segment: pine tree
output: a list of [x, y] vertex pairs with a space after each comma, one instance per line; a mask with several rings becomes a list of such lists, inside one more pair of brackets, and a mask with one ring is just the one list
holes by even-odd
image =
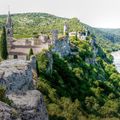
[[34, 55], [33, 50], [34, 49], [30, 48], [29, 53], [29, 60], [31, 56]]
[[6, 32], [5, 26], [4, 25], [3, 30], [0, 41], [0, 55], [3, 60], [6, 60], [8, 57], [7, 45]]

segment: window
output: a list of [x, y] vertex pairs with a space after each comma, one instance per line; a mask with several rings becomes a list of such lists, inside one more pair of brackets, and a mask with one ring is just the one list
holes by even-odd
[[17, 59], [19, 57], [16, 55], [14, 55], [14, 59]]

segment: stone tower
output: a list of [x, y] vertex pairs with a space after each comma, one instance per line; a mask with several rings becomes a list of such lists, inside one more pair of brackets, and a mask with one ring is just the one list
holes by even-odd
[[52, 44], [55, 44], [56, 40], [58, 40], [58, 30], [53, 30], [52, 33]]
[[85, 29], [85, 34], [86, 38], [88, 35], [88, 31], [89, 30]]
[[64, 27], [63, 31], [64, 35], [67, 35], [68, 33], [68, 26], [66, 22], [64, 23]]
[[13, 37], [13, 25], [10, 13], [10, 11], [8, 11], [8, 14], [6, 22], [6, 34], [7, 40], [8, 50], [12, 47]]

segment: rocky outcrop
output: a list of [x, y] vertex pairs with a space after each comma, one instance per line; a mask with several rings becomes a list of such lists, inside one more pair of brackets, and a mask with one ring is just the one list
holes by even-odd
[[48, 63], [46, 67], [47, 68], [46, 73], [48, 74], [52, 74], [53, 68], [53, 56], [51, 52], [47, 52]]
[[3, 61], [0, 66], [0, 84], [4, 85], [4, 87], [5, 85], [8, 93], [11, 92], [15, 92], [19, 90], [25, 91], [29, 89], [33, 89], [32, 71], [31, 65], [26, 61], [22, 60], [10, 60], [6, 61]]
[[46, 107], [44, 103], [42, 95], [39, 91], [35, 90], [30, 90], [30, 91], [19, 93], [14, 93], [7, 95], [9, 99], [13, 101], [12, 105], [11, 106], [11, 107], [8, 105], [2, 102], [0, 102], [0, 120], [48, 120], [48, 115], [46, 109]]
[[57, 53], [61, 55], [62, 57], [65, 56], [69, 55], [71, 52], [69, 40], [69, 36], [65, 36], [65, 37], [58, 39], [60, 40], [55, 40], [55, 43], [54, 43], [52, 51]]
[[14, 115], [15, 111], [15, 110], [8, 105], [2, 102], [0, 102], [0, 120], [18, 120], [14, 118], [16, 117], [14, 116], [15, 114]]
[[97, 64], [96, 59], [98, 52], [97, 44], [96, 41], [96, 37], [94, 36], [90, 41], [91, 46], [92, 48], [93, 56], [90, 58], [89, 59], [86, 55], [85, 61], [89, 64], [94, 64], [92, 65]]
[[34, 89], [33, 79], [32, 68], [33, 70], [32, 66], [31, 61], [17, 60], [7, 60], [9, 61], [5, 61], [0, 64], [0, 85], [2, 85], [6, 86], [7, 90], [6, 95], [12, 102], [11, 106], [7, 105], [4, 103], [0, 102], [0, 120], [48, 120], [48, 116], [45, 104], [43, 100], [43, 96], [42, 95], [39, 91], [35, 90]]
[[48, 116], [45, 105], [43, 99], [42, 95], [39, 91], [35, 90], [29, 90], [29, 91], [22, 93], [24, 92], [20, 93], [13, 93], [8, 95], [8, 98], [13, 101], [12, 107], [16, 110], [17, 110], [17, 112], [18, 116], [16, 116], [22, 120], [48, 120]]

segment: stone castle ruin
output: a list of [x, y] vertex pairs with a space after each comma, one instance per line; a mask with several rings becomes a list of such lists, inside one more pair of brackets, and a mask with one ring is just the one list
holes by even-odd
[[26, 60], [30, 49], [31, 47], [33, 50], [34, 54], [36, 54], [40, 52], [44, 49], [48, 49], [50, 45], [51, 46], [52, 44], [53, 48], [52, 51], [55, 52], [60, 53], [62, 57], [63, 56], [68, 55], [70, 52], [69, 37], [70, 36], [65, 33], [68, 33], [68, 27], [66, 23], [65, 22], [64, 29], [64, 36], [62, 38], [58, 38], [58, 30], [53, 30], [52, 33], [52, 39], [50, 39], [47, 35], [43, 34], [38, 37], [39, 38], [34, 38], [20, 39], [14, 40], [13, 35], [13, 25], [10, 13], [9, 11], [8, 14], [6, 25], [7, 42], [8, 45], [9, 59], [19, 59]]
[[58, 30], [53, 30], [52, 33], [52, 38], [50, 39], [48, 35], [42, 34], [40, 35], [36, 38], [29, 38], [19, 39], [15, 40], [13, 36], [13, 25], [11, 17], [10, 12], [8, 12], [8, 15], [6, 23], [6, 27], [7, 41], [8, 47], [9, 59], [19, 59], [26, 60], [28, 57], [29, 52], [30, 48], [32, 48], [35, 55], [39, 53], [44, 49], [49, 49], [49, 48], [52, 44], [53, 48], [52, 51], [57, 53], [61, 55], [61, 56], [65, 56], [70, 54], [71, 53], [70, 42], [70, 37], [78, 35], [77, 36], [78, 38], [82, 40], [86, 40], [86, 38], [89, 34], [89, 31], [85, 30], [84, 32], [69, 32], [68, 26], [66, 22], [64, 23], [63, 30], [63, 36], [59, 38], [58, 35]]
[[[70, 54], [71, 50], [70, 49], [70, 44], [69, 37], [70, 36], [66, 35], [58, 39], [58, 31], [54, 30], [56, 31], [51, 32], [53, 33], [53, 44], [54, 42], [52, 51], [57, 53], [61, 55], [62, 56], [66, 56]], [[66, 29], [66, 28], [65, 27], [65, 29]], [[65, 30], [65, 32], [66, 32], [66, 31]]]
[[[52, 33], [52, 39], [53, 43], [52, 41], [53, 48], [52, 51], [59, 54], [61, 56], [66, 56], [71, 54], [75, 54], [72, 52], [71, 52], [70, 37], [76, 36], [77, 34], [78, 39], [82, 40], [86, 40], [86, 39], [90, 34], [90, 32], [89, 31], [85, 29], [85, 31], [83, 32], [69, 32], [68, 26], [66, 22], [65, 23], [63, 29], [63, 31], [64, 35], [62, 37], [58, 38], [58, 30], [53, 30]], [[89, 41], [92, 42], [93, 42], [93, 40]], [[94, 42], [96, 42], [95, 40]]]
[[30, 48], [32, 48], [35, 55], [36, 54], [40, 52], [44, 49], [48, 49], [49, 47], [50, 40], [48, 36], [43, 34], [39, 35], [39, 37], [38, 38], [34, 38], [20, 39], [15, 40], [13, 36], [13, 25], [10, 13], [10, 10], [8, 13], [6, 24], [5, 28], [6, 27], [7, 42], [9, 57], [8, 55], [9, 59], [19, 59], [26, 60], [29, 53]]
[[77, 35], [78, 39], [82, 40], [86, 40], [86, 39], [90, 34], [90, 32], [89, 31], [85, 29], [85, 31], [83, 32], [71, 32], [70, 31], [69, 36], [72, 37]]

